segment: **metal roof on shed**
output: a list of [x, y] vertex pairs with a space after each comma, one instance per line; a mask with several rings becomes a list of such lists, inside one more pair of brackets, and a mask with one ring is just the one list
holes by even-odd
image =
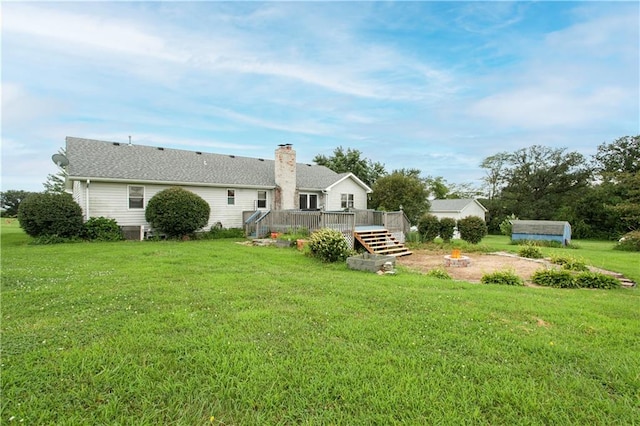
[[563, 221], [553, 221], [531, 220], [512, 220], [512, 233], [517, 234], [551, 235], [564, 235], [565, 228], [570, 226], [569, 222]]

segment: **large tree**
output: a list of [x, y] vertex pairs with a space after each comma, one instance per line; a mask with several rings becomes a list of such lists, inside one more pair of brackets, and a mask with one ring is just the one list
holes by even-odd
[[28, 196], [35, 193], [21, 190], [9, 190], [7, 191], [0, 192], [0, 205], [4, 209], [3, 215], [13, 217], [17, 215], [19, 206], [22, 201]]
[[[514, 214], [522, 219], [538, 219], [542, 220], [563, 219], [560, 214], [564, 205], [576, 203], [588, 187], [592, 175], [591, 168], [585, 164], [585, 158], [577, 152], [567, 152], [565, 148], [551, 148], [538, 145], [534, 145], [511, 153], [501, 153], [487, 158], [482, 164], [483, 168], [490, 167], [490, 176], [495, 177], [496, 189], [499, 193], [506, 214]], [[498, 169], [501, 173], [495, 173]]]
[[424, 179], [420, 177], [420, 171], [416, 169], [403, 169], [399, 170], [395, 170], [390, 174], [379, 178], [373, 185], [370, 206], [379, 210], [396, 211], [402, 208], [412, 224], [417, 224], [420, 217], [429, 210], [430, 205], [428, 200], [429, 192]]
[[597, 171], [604, 177], [614, 177], [619, 174], [624, 173], [640, 173], [640, 135], [636, 136], [626, 136], [619, 138], [611, 143], [603, 143], [598, 147], [598, 151], [594, 157], [594, 164]]
[[599, 179], [595, 189], [600, 196], [601, 203], [592, 203], [586, 211], [591, 214], [594, 208], [600, 212], [599, 223], [593, 216], [587, 216], [586, 223], [594, 227], [598, 226], [604, 220], [609, 223], [614, 223], [618, 225], [612, 230], [611, 237], [616, 237], [628, 231], [640, 229], [640, 135], [619, 137], [615, 142], [601, 144], [593, 158], [594, 169], [597, 171]]
[[316, 164], [325, 166], [337, 173], [342, 173], [351, 172], [366, 184], [371, 187], [375, 183], [377, 179], [386, 174], [386, 172], [383, 164], [371, 160], [363, 157], [361, 151], [347, 148], [346, 152], [341, 146], [334, 150], [333, 156], [316, 155], [313, 160]]

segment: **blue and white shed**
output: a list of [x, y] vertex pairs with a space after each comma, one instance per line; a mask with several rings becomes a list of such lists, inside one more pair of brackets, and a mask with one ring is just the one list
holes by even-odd
[[512, 223], [512, 240], [533, 240], [556, 241], [564, 245], [570, 244], [571, 238], [571, 227], [569, 223], [565, 221], [522, 220], [514, 220]]

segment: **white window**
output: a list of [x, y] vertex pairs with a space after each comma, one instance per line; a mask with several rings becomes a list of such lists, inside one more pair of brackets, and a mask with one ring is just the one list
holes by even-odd
[[354, 194], [341, 194], [341, 208], [353, 208], [354, 206]]
[[131, 209], [144, 209], [144, 186], [128, 186], [128, 207]]
[[233, 189], [228, 189], [227, 192], [227, 204], [230, 205], [235, 205], [235, 190]]
[[299, 199], [299, 208], [303, 210], [318, 210], [318, 194], [300, 194]]
[[257, 191], [257, 208], [266, 208], [267, 206], [267, 191]]

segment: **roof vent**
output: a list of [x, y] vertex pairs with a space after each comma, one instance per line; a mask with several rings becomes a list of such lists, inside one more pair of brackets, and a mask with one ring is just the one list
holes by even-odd
[[163, 151], [165, 149], [162, 147], [157, 147], [157, 150]]
[[112, 144], [115, 146], [120, 146], [120, 143], [118, 142], [113, 142]]

